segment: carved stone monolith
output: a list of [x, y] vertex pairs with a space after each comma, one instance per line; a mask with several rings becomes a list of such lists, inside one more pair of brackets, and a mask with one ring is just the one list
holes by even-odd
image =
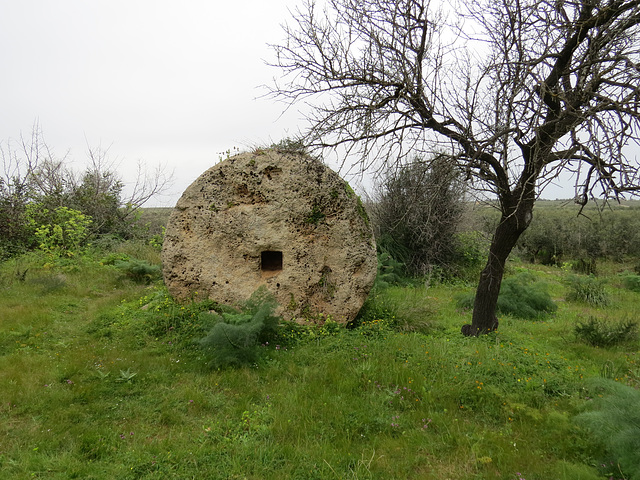
[[285, 318], [303, 322], [314, 321], [330, 315], [338, 323], [346, 323], [354, 318], [363, 304], [375, 279], [377, 268], [375, 239], [366, 212], [360, 200], [346, 182], [319, 160], [299, 152], [270, 149], [240, 154], [227, 159], [209, 169], [187, 188], [177, 203], [167, 225], [162, 255], [164, 280], [171, 294], [179, 300], [210, 298], [222, 304], [236, 305], [248, 299], [262, 284], [274, 295], [280, 306], [277, 313]]

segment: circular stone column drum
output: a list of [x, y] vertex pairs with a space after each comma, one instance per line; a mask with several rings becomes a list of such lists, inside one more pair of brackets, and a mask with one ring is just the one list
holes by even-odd
[[372, 229], [362, 203], [347, 183], [320, 161], [304, 154], [270, 149], [240, 154], [225, 160], [206, 171], [184, 191], [168, 221], [162, 254], [164, 279], [171, 295], [182, 301], [194, 298], [209, 298], [223, 304], [236, 305], [248, 299], [263, 284], [275, 297], [279, 304], [278, 314], [289, 320], [314, 321], [321, 315], [330, 316], [339, 323], [346, 323], [354, 318], [363, 304], [375, 279], [377, 268], [376, 249]]

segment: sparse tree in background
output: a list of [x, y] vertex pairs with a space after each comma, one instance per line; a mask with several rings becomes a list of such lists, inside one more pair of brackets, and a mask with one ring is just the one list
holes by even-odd
[[26, 216], [28, 203], [33, 200], [35, 192], [32, 181], [33, 175], [39, 164], [51, 162], [51, 155], [42, 138], [42, 134], [36, 123], [33, 129], [30, 139], [20, 138], [19, 147], [14, 149], [8, 141], [5, 145], [0, 145], [0, 159], [2, 163], [2, 169], [0, 181], [0, 258], [18, 253], [24, 250], [29, 242], [29, 233], [26, 227], [27, 221]]
[[416, 158], [408, 164], [387, 171], [376, 186], [370, 208], [378, 245], [395, 259], [402, 262], [408, 272], [413, 275], [430, 275], [434, 266], [449, 271], [455, 262], [456, 246], [453, 240], [458, 229], [463, 211], [464, 185], [451, 162], [446, 157], [442, 156], [429, 162]]
[[131, 235], [131, 226], [137, 212], [146, 202], [169, 186], [172, 178], [161, 168], [151, 171], [139, 163], [137, 175], [129, 196], [123, 195], [124, 183], [117, 173], [115, 165], [108, 160], [107, 150], [88, 148], [89, 165], [80, 177], [67, 166], [67, 157], [57, 158], [46, 143], [39, 125], [35, 123], [30, 138], [21, 137], [16, 148], [11, 141], [0, 145], [0, 160], [2, 164], [0, 175], [0, 257], [9, 256], [30, 247], [34, 239], [29, 226], [28, 211], [32, 216], [32, 221], [38, 225], [50, 223], [47, 215], [52, 215], [61, 207], [73, 209], [91, 217], [90, 231], [92, 235], [110, 234], [124, 238]]
[[507, 257], [532, 220], [534, 203], [541, 190], [565, 171], [574, 174], [577, 201], [583, 206], [593, 196], [616, 197], [639, 189], [638, 163], [629, 147], [638, 145], [638, 120], [640, 116], [640, 0], [463, 0], [433, 7], [428, 0], [328, 0], [321, 4], [309, 0], [295, 12], [292, 23], [285, 27], [286, 41], [275, 48], [276, 64], [285, 74], [272, 89], [275, 97], [292, 103], [305, 101], [316, 107], [310, 112], [306, 143], [312, 148], [342, 148], [362, 171], [380, 162], [437, 151], [449, 153], [451, 161], [464, 172], [469, 185], [498, 199], [501, 217], [492, 239], [489, 257], [478, 284], [471, 323], [461, 329], [465, 335], [479, 335], [497, 328], [496, 305]]
[[75, 178], [69, 193], [69, 202], [71, 206], [91, 216], [93, 220], [93, 231], [98, 234], [111, 233], [125, 238], [130, 232], [130, 225], [137, 211], [153, 197], [163, 192], [169, 185], [171, 181], [171, 175], [167, 175], [165, 171], [159, 167], [154, 170], [147, 169], [142, 163], [138, 162], [134, 183], [128, 195], [124, 194], [125, 184], [116, 171], [118, 167], [109, 159], [108, 149], [97, 148], [88, 148], [87, 153], [89, 165], [80, 178]]

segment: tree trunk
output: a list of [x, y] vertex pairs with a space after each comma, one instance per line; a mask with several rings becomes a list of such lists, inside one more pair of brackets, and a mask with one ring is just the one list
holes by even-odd
[[490, 248], [488, 261], [481, 274], [475, 297], [471, 325], [464, 325], [461, 332], [467, 336], [476, 336], [494, 331], [498, 328], [498, 320], [496, 314], [496, 308], [506, 261], [521, 234], [525, 231], [532, 219], [533, 202], [515, 204], [514, 209], [508, 209], [508, 213], [503, 212], [500, 222], [494, 234]]

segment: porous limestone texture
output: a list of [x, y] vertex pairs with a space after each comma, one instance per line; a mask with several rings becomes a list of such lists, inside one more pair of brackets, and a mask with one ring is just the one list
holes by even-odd
[[280, 304], [277, 313], [286, 319], [304, 322], [316, 321], [329, 315], [338, 323], [346, 323], [355, 317], [363, 304], [375, 279], [377, 269], [376, 248], [372, 229], [362, 203], [346, 182], [319, 160], [301, 153], [269, 149], [235, 155], [210, 168], [184, 191], [168, 221], [162, 254], [164, 279], [170, 293], [179, 300], [209, 298], [223, 304], [236, 305], [248, 299], [254, 291], [264, 284]]

